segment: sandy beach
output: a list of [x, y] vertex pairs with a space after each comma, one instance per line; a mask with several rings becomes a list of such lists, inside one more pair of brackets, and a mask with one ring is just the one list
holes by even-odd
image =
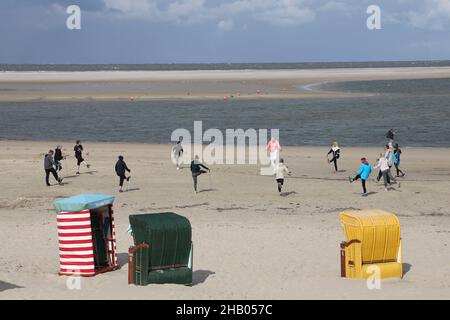
[[[285, 196], [278, 195], [273, 177], [260, 176], [258, 166], [212, 166], [212, 175], [200, 176], [200, 194], [193, 194], [189, 168], [176, 171], [169, 158], [170, 145], [111, 144], [85, 143], [92, 167], [76, 177], [71, 141], [63, 144], [69, 157], [65, 163], [65, 186], [45, 187], [42, 157], [46, 151], [55, 146], [57, 142], [0, 141], [0, 179], [4, 182], [0, 198], [0, 241], [3, 245], [0, 256], [0, 299], [301, 299], [321, 298], [326, 299], [444, 299], [450, 296], [450, 257], [448, 253], [450, 222], [448, 191], [450, 187], [449, 149], [404, 149], [402, 166], [409, 173], [393, 191], [385, 192], [382, 184], [369, 183], [370, 197], [360, 197], [360, 184], [349, 184], [345, 178], [356, 170], [361, 156], [365, 156], [373, 163], [380, 150], [376, 148], [343, 148], [340, 174], [334, 174], [324, 158], [328, 148], [311, 147], [287, 148], [282, 153], [294, 175], [286, 181]], [[57, 198], [96, 192], [116, 195], [115, 214], [121, 270], [82, 280], [82, 290], [67, 290], [66, 278], [58, 276], [58, 248], [56, 216], [51, 203]], [[161, 212], [175, 211], [189, 218], [193, 226], [194, 254], [194, 286], [188, 287], [170, 285], [141, 287], [127, 286], [127, 250], [133, 241], [126, 232], [129, 214]], [[368, 291], [365, 281], [340, 279], [338, 247], [344, 236], [338, 218], [340, 211], [351, 209], [379, 208], [396, 213], [401, 220], [404, 255], [405, 279], [383, 281], [381, 290]], [[132, 171], [131, 191], [119, 195], [113, 165], [118, 154], [123, 154]]]
[[112, 71], [76, 72], [0, 72], [0, 101], [12, 102], [17, 101], [103, 101], [126, 100], [146, 101], [151, 100], [220, 100], [226, 97], [230, 97], [242, 99], [288, 99], [338, 97], [351, 97], [357, 94], [342, 92], [330, 92], [314, 90], [317, 85], [328, 82], [378, 80], [450, 78], [450, 67], [405, 67], [403, 68], [385, 68], [286, 70], [172, 71]]

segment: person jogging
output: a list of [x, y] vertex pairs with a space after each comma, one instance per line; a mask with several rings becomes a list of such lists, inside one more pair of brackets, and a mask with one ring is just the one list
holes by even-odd
[[[337, 142], [334, 142], [332, 145], [330, 150], [327, 155], [328, 163], [332, 163], [334, 164], [335, 172], [336, 174], [338, 171], [338, 165], [337, 163], [340, 158], [340, 149]], [[332, 159], [330, 161], [329, 157], [330, 153], [332, 155]]]
[[395, 144], [394, 147], [393, 159], [394, 165], [396, 169], [396, 176], [399, 177], [403, 177], [407, 174], [405, 172], [400, 169], [401, 156], [402, 152], [398, 144]]
[[56, 170], [55, 169], [56, 164], [54, 158], [53, 159], [54, 154], [54, 150], [50, 150], [45, 156], [44, 161], [44, 167], [46, 175], [46, 184], [49, 188], [51, 185], [49, 181], [50, 173], [51, 173], [60, 186], [61, 184], [62, 186], [62, 179], [58, 175]]
[[62, 170], [63, 168], [61, 162], [61, 161], [65, 159], [65, 158], [62, 153], [62, 147], [61, 145], [57, 145], [56, 150], [55, 148], [54, 158], [56, 170], [57, 172]]
[[274, 167], [278, 160], [279, 154], [280, 153], [282, 149], [278, 140], [274, 137], [272, 137], [270, 141], [268, 143], [266, 147], [266, 151], [267, 149], [270, 153], [270, 156], [271, 166]]
[[285, 177], [284, 175], [285, 173], [290, 175], [291, 173], [286, 165], [285, 166], [284, 159], [280, 159], [279, 163], [275, 166], [274, 171], [275, 177], [276, 175], [276, 180], [278, 188], [279, 193], [281, 194], [284, 183]]
[[79, 175], [80, 173], [80, 166], [84, 161], [83, 156], [83, 152], [84, 150], [82, 144], [81, 146], [81, 141], [77, 140], [76, 143], [76, 145], [74, 147], [75, 157], [77, 161], [77, 170], [76, 174]]
[[391, 182], [392, 182], [388, 160], [386, 158], [383, 154], [380, 154], [380, 158], [377, 161], [377, 163], [374, 169], [380, 169], [380, 172], [384, 180], [384, 183], [385, 191], [389, 191], [388, 186], [392, 184]]
[[198, 177], [199, 176], [202, 174], [209, 172], [210, 172], [210, 169], [202, 163], [200, 162], [199, 158], [200, 157], [196, 155], [194, 160], [191, 163], [190, 167], [193, 179], [194, 185], [194, 192], [197, 193]]
[[132, 176], [126, 177], [126, 172], [131, 172], [124, 160], [124, 158], [123, 156], [119, 156], [115, 166], [115, 170], [117, 175], [119, 178], [119, 192], [123, 193], [123, 184], [125, 180], [129, 181], [131, 177]]
[[172, 149], [172, 151], [174, 158], [176, 162], [176, 166], [177, 170], [180, 170], [180, 164], [184, 151], [183, 146], [182, 148], [181, 140], [177, 142], [177, 143]]
[[349, 176], [348, 178], [350, 183], [352, 183], [357, 180], [361, 179], [362, 184], [363, 192], [362, 196], [367, 196], [367, 189], [366, 182], [370, 176], [370, 175], [372, 171], [371, 165], [368, 163], [366, 158], [362, 158], [361, 161], [361, 165], [355, 177], [353, 178]]

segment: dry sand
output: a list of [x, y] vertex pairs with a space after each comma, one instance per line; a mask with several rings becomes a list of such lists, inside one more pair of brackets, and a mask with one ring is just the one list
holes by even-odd
[[[343, 148], [342, 172], [334, 175], [325, 159], [327, 148], [285, 148], [283, 155], [294, 174], [286, 182], [286, 196], [279, 197], [273, 177], [258, 176], [259, 168], [254, 166], [213, 166], [212, 176], [200, 176], [200, 194], [194, 195], [189, 169], [176, 171], [169, 159], [170, 146], [156, 145], [85, 143], [85, 148], [90, 151], [92, 168], [78, 177], [73, 176], [75, 169], [73, 156], [66, 161], [66, 186], [45, 187], [42, 157], [45, 151], [57, 143], [0, 141], [0, 177], [2, 184], [0, 201], [0, 299], [92, 299], [130, 299], [284, 299], [315, 298], [358, 299], [429, 298], [446, 299], [450, 297], [450, 258], [449, 249], [450, 217], [448, 192], [450, 185], [450, 149], [404, 149], [403, 166], [409, 175], [401, 181], [401, 187], [386, 193], [382, 186], [370, 181], [369, 188], [372, 193], [367, 199], [360, 197], [360, 184], [350, 185], [345, 178], [357, 168], [361, 155], [373, 161], [380, 150]], [[193, 287], [158, 285], [143, 287], [127, 286], [127, 265], [121, 270], [82, 280], [82, 290], [67, 290], [66, 278], [58, 276], [58, 245], [55, 213], [51, 205], [54, 198], [100, 192], [117, 196], [115, 206], [120, 264], [125, 264], [127, 248], [133, 241], [126, 232], [129, 214], [173, 211], [188, 217], [193, 225], [195, 283]], [[398, 214], [401, 221], [406, 275], [404, 279], [383, 281], [380, 291], [368, 291], [365, 281], [340, 279], [338, 247], [343, 235], [338, 218], [339, 212], [347, 209], [381, 208]], [[132, 191], [118, 195], [113, 167], [117, 154], [123, 154], [133, 173]], [[70, 142], [63, 145], [72, 156]]]
[[[218, 100], [232, 95], [236, 98], [243, 99], [289, 99], [354, 96], [355, 94], [336, 92], [329, 92], [312, 90], [316, 83], [367, 80], [406, 79], [441, 78], [450, 77], [450, 67], [419, 67], [417, 68], [379, 68], [345, 69], [291, 70], [258, 70], [214, 71], [111, 71], [89, 72], [0, 72], [0, 101], [61, 101], [128, 100], [132, 97], [136, 101], [157, 100], [198, 100], [209, 99]], [[139, 89], [132, 85], [140, 85]]]

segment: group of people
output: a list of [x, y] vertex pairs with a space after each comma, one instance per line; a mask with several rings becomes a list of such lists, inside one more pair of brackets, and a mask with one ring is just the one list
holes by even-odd
[[[380, 155], [376, 162], [375, 166], [372, 169], [372, 167], [366, 158], [362, 158], [360, 167], [356, 174], [356, 176], [352, 178], [351, 176], [348, 177], [350, 184], [360, 179], [362, 183], [363, 196], [368, 196], [367, 187], [367, 182], [373, 170], [379, 170], [376, 180], [377, 184], [383, 177], [385, 191], [389, 191], [389, 186], [397, 183], [396, 178], [403, 177], [407, 174], [400, 169], [401, 157], [402, 152], [398, 144], [394, 142], [395, 133], [394, 129], [390, 129], [386, 135], [388, 142], [384, 147], [384, 153], [380, 153]], [[393, 176], [392, 171], [393, 166], [396, 170], [396, 177]]]
[[[62, 146], [58, 144], [54, 150], [49, 150], [44, 159], [44, 167], [46, 175], [46, 185], [51, 186], [49, 179], [51, 173], [58, 183], [58, 184], [62, 185], [63, 178], [59, 176], [58, 172], [61, 172], [63, 168], [62, 163], [67, 157], [63, 155]], [[80, 175], [80, 168], [81, 164], [85, 162], [83, 155], [84, 150], [82, 144], [81, 146], [81, 141], [77, 140], [74, 149], [74, 153], [77, 165], [77, 170], [76, 175]], [[87, 169], [91, 166], [86, 163]]]
[[[355, 177], [347, 177], [350, 183], [360, 180], [362, 184], [363, 197], [368, 195], [367, 186], [367, 182], [373, 170], [379, 170], [376, 180], [377, 183], [383, 178], [385, 190], [389, 191], [389, 186], [396, 183], [396, 178], [406, 176], [405, 172], [400, 169], [401, 157], [402, 152], [398, 144], [394, 142], [395, 133], [394, 129], [390, 129], [386, 135], [388, 142], [373, 168], [366, 157], [361, 158], [361, 163]], [[278, 191], [281, 195], [284, 184], [286, 174], [292, 175], [283, 158], [280, 158], [280, 153], [282, 149], [278, 140], [274, 137], [266, 144], [266, 149], [270, 154], [270, 162]], [[63, 170], [62, 161], [67, 158], [63, 154], [61, 145], [58, 145], [54, 150], [50, 150], [46, 155], [44, 161], [45, 177], [46, 185], [51, 186], [49, 179], [51, 173], [59, 185], [64, 179], [57, 174]], [[198, 193], [198, 177], [203, 174], [211, 172], [210, 168], [201, 162], [199, 156], [195, 156], [190, 165], [190, 169], [193, 181], [193, 188], [195, 193]], [[130, 174], [131, 170], [127, 165], [122, 155], [120, 155], [115, 165], [115, 171], [119, 179], [119, 192], [124, 192], [123, 188], [125, 180], [129, 182], [131, 178]], [[338, 161], [341, 156], [341, 150], [337, 142], [333, 142], [331, 148], [327, 154], [327, 162], [333, 165], [335, 173], [339, 172]], [[88, 169], [90, 166], [83, 157], [84, 149], [80, 141], [77, 141], [73, 149], [76, 162], [77, 170], [76, 174], [80, 175], [80, 166], [85, 162]], [[180, 170], [184, 150], [182, 146], [182, 142], [180, 139], [172, 149], [172, 153], [175, 160], [177, 170]], [[393, 166], [396, 170], [396, 177], [393, 176], [392, 171]]]

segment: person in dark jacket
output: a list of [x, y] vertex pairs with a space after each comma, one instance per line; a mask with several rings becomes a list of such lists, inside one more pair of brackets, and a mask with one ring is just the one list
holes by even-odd
[[123, 184], [125, 180], [129, 181], [131, 177], [132, 176], [126, 177], [126, 172], [131, 172], [124, 160], [124, 157], [119, 155], [118, 160], [115, 166], [115, 170], [118, 177], [119, 175], [119, 185], [120, 187], [119, 192], [123, 192]]
[[197, 188], [198, 176], [205, 173], [210, 172], [210, 169], [199, 161], [199, 156], [195, 156], [195, 158], [191, 163], [190, 167], [194, 183], [194, 192], [197, 193]]
[[81, 145], [81, 141], [77, 140], [75, 145], [74, 148], [75, 157], [77, 161], [77, 169], [78, 167], [76, 174], [79, 175], [80, 173], [80, 166], [84, 161], [82, 153], [83, 153], [83, 146]]
[[57, 172], [62, 170], [62, 166], [61, 161], [65, 158], [62, 153], [62, 146], [58, 144], [55, 150], [54, 158], [56, 170]]
[[328, 159], [328, 163], [334, 163], [335, 172], [337, 173], [338, 171], [338, 165], [337, 163], [340, 158], [340, 149], [337, 142], [334, 142], [331, 147], [330, 151], [328, 152], [327, 156], [328, 158], [330, 154], [332, 155], [332, 159], [326, 158]]
[[391, 143], [393, 143], [395, 135], [395, 130], [392, 128], [387, 132], [386, 137], [389, 141]]
[[54, 158], [53, 159], [54, 154], [54, 150], [50, 150], [45, 156], [44, 163], [44, 167], [46, 175], [46, 184], [47, 186], [51, 186], [49, 179], [50, 173], [54, 176], [55, 180], [61, 185], [62, 183], [62, 179], [58, 177], [58, 175], [55, 169], [56, 164]]

